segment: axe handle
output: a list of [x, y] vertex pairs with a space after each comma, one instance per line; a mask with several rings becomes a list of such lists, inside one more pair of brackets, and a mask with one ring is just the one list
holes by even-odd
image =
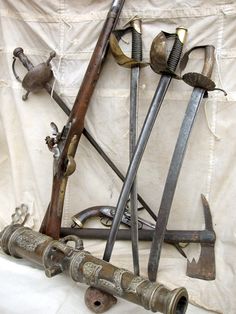
[[[172, 244], [185, 243], [215, 243], [215, 239], [216, 239], [214, 231], [202, 230], [167, 230], [165, 234], [164, 242]], [[63, 237], [67, 235], [71, 235], [72, 234], [82, 238], [91, 239], [98, 239], [107, 240], [110, 230], [103, 228], [61, 228], [60, 236]], [[154, 230], [141, 229], [139, 232], [139, 241], [152, 241]], [[131, 240], [131, 229], [120, 229], [117, 234], [117, 240]]]

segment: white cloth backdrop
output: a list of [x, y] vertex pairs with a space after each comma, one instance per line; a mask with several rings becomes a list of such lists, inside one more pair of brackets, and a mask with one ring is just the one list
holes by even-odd
[[[205, 194], [210, 202], [217, 239], [216, 246], [216, 280], [209, 282], [190, 278], [185, 275], [186, 261], [172, 246], [164, 245], [157, 279], [170, 288], [185, 286], [189, 293], [191, 303], [196, 305], [189, 307], [188, 313], [218, 313], [231, 314], [236, 313], [235, 296], [235, 235], [236, 148], [235, 141], [236, 117], [236, 38], [235, 34], [236, 4], [231, 0], [205, 0], [180, 1], [126, 0], [118, 27], [122, 26], [136, 14], [143, 19], [143, 37], [144, 59], [149, 61], [149, 51], [152, 40], [162, 30], [174, 33], [176, 26], [186, 26], [189, 32], [185, 50], [197, 45], [211, 44], [216, 47], [216, 63], [212, 77], [218, 86], [227, 90], [227, 99], [219, 92], [212, 92], [201, 106], [192, 132], [175, 195], [168, 227], [174, 229], [203, 229], [203, 216], [200, 194]], [[15, 79], [11, 70], [13, 48], [21, 46], [34, 64], [44, 61], [53, 49], [58, 55], [51, 63], [56, 77], [55, 89], [71, 108], [111, 2], [107, 0], [98, 1], [66, 0], [25, 1], [0, 0], [1, 27], [0, 32], [0, 213], [0, 229], [10, 222], [14, 208], [24, 202], [30, 207], [31, 219], [28, 224], [37, 230], [43, 217], [50, 199], [52, 175], [52, 155], [47, 149], [44, 138], [51, 133], [50, 122], [54, 121], [61, 130], [66, 121], [67, 117], [45, 91], [31, 95], [25, 103], [21, 98], [23, 91], [21, 85]], [[61, 313], [90, 313], [83, 301], [85, 286], [72, 283], [63, 275], [47, 280], [42, 270], [37, 270], [32, 264], [0, 254], [0, 313]], [[109, 53], [86, 116], [86, 126], [112, 160], [125, 173], [128, 163], [129, 83], [129, 70], [117, 66]], [[178, 132], [192, 89], [182, 82], [173, 80], [159, 114], [139, 170], [138, 179], [139, 192], [157, 213], [168, 168]], [[115, 206], [121, 187], [121, 182], [86, 140], [82, 136], [76, 156], [77, 170], [69, 179], [64, 209], [63, 226], [70, 226], [70, 216], [90, 206], [106, 204]], [[140, 81], [139, 124], [140, 129], [160, 77], [148, 67], [142, 70]], [[130, 243], [116, 242], [111, 262], [119, 266], [133, 270]], [[147, 313], [140, 307], [120, 300], [110, 313]], [[140, 243], [141, 274], [147, 276], [147, 265], [150, 243]], [[85, 248], [98, 257], [103, 257], [104, 241], [85, 241]], [[203, 52], [192, 53], [189, 70], [202, 70]], [[199, 257], [199, 245], [191, 245], [186, 250], [188, 258]], [[131, 45], [128, 37], [122, 47], [129, 54]], [[17, 62], [17, 70], [22, 76], [27, 71]], [[99, 221], [91, 220], [87, 226], [100, 226]], [[143, 212], [142, 216], [150, 220], [149, 215]]]

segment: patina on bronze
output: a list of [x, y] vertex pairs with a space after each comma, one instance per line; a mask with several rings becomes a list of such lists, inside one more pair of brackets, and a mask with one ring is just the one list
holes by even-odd
[[80, 138], [84, 128], [84, 120], [87, 109], [101, 71], [102, 66], [107, 51], [109, 38], [111, 32], [116, 25], [120, 13], [124, 3], [124, 0], [114, 0], [109, 11], [95, 48], [89, 63], [73, 107], [67, 122], [63, 129], [51, 138], [50, 143], [53, 147], [54, 155], [54, 169], [52, 189], [51, 200], [41, 226], [40, 231], [57, 239], [59, 238], [63, 210], [64, 200], [68, 177], [74, 172], [76, 167], [74, 158]]
[[[40, 233], [18, 224], [19, 225], [8, 225], [0, 234], [0, 243], [3, 250], [6, 254], [19, 258], [23, 258], [44, 267], [46, 276], [52, 277], [65, 271], [72, 280], [86, 284], [105, 292], [114, 295], [141, 306], [148, 310], [169, 314], [181, 314], [186, 312], [188, 301], [188, 295], [185, 288], [178, 288], [171, 291], [166, 288], [162, 285], [157, 283], [153, 283], [146, 279], [135, 275], [127, 270], [119, 268], [109, 263], [95, 257], [83, 249], [83, 245], [82, 240], [75, 236], [67, 236], [59, 241]], [[101, 305], [99, 300], [93, 299], [93, 304], [95, 309]], [[69, 240], [74, 242], [74, 248], [68, 245]]]

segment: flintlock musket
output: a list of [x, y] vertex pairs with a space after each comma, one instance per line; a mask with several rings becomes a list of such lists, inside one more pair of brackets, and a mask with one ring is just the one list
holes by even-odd
[[60, 235], [60, 230], [63, 210], [64, 200], [68, 177], [75, 171], [76, 167], [74, 158], [79, 141], [84, 128], [84, 120], [90, 100], [97, 82], [107, 50], [109, 37], [111, 32], [116, 25], [125, 0], [114, 0], [109, 11], [102, 30], [91, 58], [74, 104], [67, 122], [62, 131], [60, 133], [55, 124], [52, 124], [54, 130], [53, 137], [47, 137], [47, 143], [49, 148], [54, 154], [54, 167], [51, 200], [41, 226], [40, 231], [56, 239], [58, 239]]

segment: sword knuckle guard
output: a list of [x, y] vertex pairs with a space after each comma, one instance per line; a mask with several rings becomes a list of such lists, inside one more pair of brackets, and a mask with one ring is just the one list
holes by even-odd
[[[109, 263], [95, 257], [88, 252], [83, 250], [82, 245], [79, 239], [71, 236], [59, 241], [55, 240], [48, 236], [19, 225], [11, 225], [6, 227], [1, 233], [0, 245], [5, 253], [12, 256], [25, 259], [44, 267], [46, 276], [52, 277], [65, 271], [72, 280], [86, 284], [92, 287], [87, 292], [85, 298], [87, 298], [86, 303], [90, 309], [97, 313], [102, 313], [115, 303], [116, 299], [110, 295], [115, 295], [145, 308], [154, 312], [159, 311], [166, 314], [182, 314], [186, 312], [188, 301], [188, 295], [185, 288], [179, 288], [172, 290], [167, 289], [163, 285], [156, 283], [135, 275], [127, 270], [119, 268]], [[66, 241], [72, 241], [76, 244], [74, 248], [68, 245]], [[97, 289], [102, 291], [96, 292]]]
[[185, 83], [193, 87], [197, 87], [205, 90], [206, 91], [220, 90], [224, 92], [225, 96], [228, 94], [223, 90], [218, 88], [217, 89], [215, 83], [211, 80], [211, 76], [212, 74], [215, 61], [214, 52], [215, 54], [215, 47], [212, 45], [205, 45], [201, 46], [197, 46], [192, 48], [184, 54], [184, 55], [180, 63], [180, 67], [182, 71], [186, 66], [187, 62], [188, 62], [190, 53], [194, 50], [199, 49], [204, 49], [205, 51], [205, 56], [203, 68], [202, 73], [192, 72], [191, 72], [184, 74], [182, 78]]

